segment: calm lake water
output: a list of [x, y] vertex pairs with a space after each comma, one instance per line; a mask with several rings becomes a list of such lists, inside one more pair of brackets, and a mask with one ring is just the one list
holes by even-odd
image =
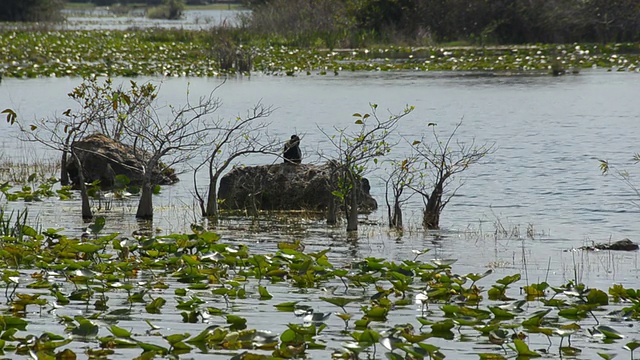
[[67, 20], [60, 26], [67, 30], [124, 30], [134, 28], [178, 28], [188, 30], [197, 30], [208, 29], [215, 26], [225, 25], [229, 26], [237, 23], [237, 15], [243, 11], [229, 10], [185, 10], [182, 19], [178, 20], [150, 19], [146, 17], [143, 9], [138, 9], [133, 11], [127, 16], [117, 16], [104, 7], [100, 7], [93, 9], [68, 9], [63, 12]]
[[[414, 258], [411, 249], [432, 249], [425, 257], [458, 258], [453, 270], [458, 273], [481, 272], [489, 266], [497, 270], [492, 279], [520, 272], [525, 283], [547, 281], [554, 286], [576, 278], [590, 286], [606, 289], [614, 282], [637, 287], [639, 275], [637, 253], [590, 253], [568, 250], [587, 244], [627, 238], [640, 242], [639, 207], [633, 202], [639, 200], [629, 187], [612, 176], [601, 176], [598, 159], [605, 159], [634, 174], [640, 170], [631, 160], [640, 142], [640, 102], [638, 98], [640, 74], [590, 70], [571, 76], [518, 76], [466, 73], [341, 73], [337, 76], [268, 77], [259, 75], [227, 79], [216, 93], [224, 103], [218, 115], [228, 118], [242, 113], [258, 102], [278, 108], [270, 119], [269, 133], [285, 140], [293, 133], [301, 135], [306, 162], [320, 162], [319, 152], [332, 153], [320, 129], [332, 134], [332, 129], [352, 126], [354, 112], [369, 112], [369, 103], [379, 104], [379, 114], [384, 116], [387, 109], [398, 114], [408, 103], [416, 108], [399, 126], [399, 134], [410, 140], [429, 134], [428, 122], [437, 123], [436, 131], [446, 137], [460, 120], [459, 141], [494, 144], [496, 152], [458, 177], [464, 184], [442, 214], [442, 231], [428, 234], [419, 230], [421, 201], [415, 197], [405, 208], [407, 231], [402, 236], [386, 230], [386, 210], [384, 206], [383, 167], [368, 174], [380, 209], [367, 218], [378, 225], [362, 225], [358, 238], [349, 240], [341, 227], [333, 228], [311, 222], [302, 227], [281, 227], [268, 232], [237, 230], [238, 221], [226, 221], [220, 229], [226, 241], [250, 244], [257, 251], [274, 252], [278, 241], [300, 239], [313, 251], [332, 246], [331, 258], [338, 261], [373, 256], [397, 261]], [[4, 79], [0, 85], [0, 108], [14, 108], [22, 119], [52, 117], [75, 105], [65, 95], [82, 81], [77, 78], [47, 78], [26, 80]], [[191, 174], [184, 173], [179, 184], [165, 188], [155, 199], [156, 217], [153, 224], [162, 234], [185, 230], [199, 217], [193, 204]], [[80, 234], [82, 227], [78, 202], [48, 201], [28, 205], [32, 217], [47, 227], [61, 227]], [[138, 78], [138, 82], [149, 80], [160, 85], [160, 103], [183, 104], [188, 87], [193, 97], [207, 94], [224, 80], [215, 78]], [[288, 314], [273, 313], [272, 304], [306, 297], [286, 288], [270, 289], [275, 298], [271, 304], [237, 303], [238, 315], [247, 316], [263, 311], [274, 315], [249, 317], [251, 327], [272, 329], [269, 320], [275, 318], [284, 330]], [[18, 140], [16, 129], [4, 124], [0, 133], [0, 152], [6, 156], [28, 160], [55, 156]], [[135, 201], [107, 214], [108, 230], [127, 234], [139, 227], [135, 219]], [[442, 343], [444, 353], [453, 359], [461, 345], [472, 355], [477, 344]], [[332, 318], [327, 337], [340, 342], [341, 319]], [[408, 154], [408, 146], [401, 141], [389, 156], [399, 159]], [[187, 325], [179, 322], [179, 314], [165, 314], [175, 332]], [[240, 160], [244, 164], [272, 163], [273, 158], [255, 157]], [[596, 358], [597, 345], [591, 350], [584, 349], [580, 359]], [[25, 206], [20, 203], [3, 204], [10, 209]], [[407, 311], [407, 317], [416, 317], [416, 311]]]

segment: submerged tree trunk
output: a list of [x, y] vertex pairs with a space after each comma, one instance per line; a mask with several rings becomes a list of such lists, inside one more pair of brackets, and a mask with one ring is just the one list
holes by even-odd
[[217, 224], [219, 215], [218, 202], [217, 188], [218, 176], [213, 176], [210, 181], [208, 192], [207, 202], [204, 216], [209, 218], [214, 224]]
[[78, 170], [78, 184], [80, 192], [81, 200], [81, 208], [82, 218], [85, 220], [91, 220], [93, 216], [89, 199], [88, 191], [86, 185], [83, 171], [83, 167], [78, 156], [72, 152], [71, 156], [72, 156]]
[[349, 195], [349, 200], [350, 204], [347, 205], [348, 210], [347, 231], [357, 231], [358, 227], [358, 203], [357, 192], [355, 188], [355, 183], [354, 186]]
[[67, 171], [68, 154], [66, 150], [62, 152], [61, 163], [60, 184], [63, 186], [67, 186], [70, 184], [69, 177]]
[[439, 223], [440, 215], [442, 208], [443, 181], [439, 181], [436, 185], [429, 198], [423, 212], [423, 227], [426, 229], [439, 229]]
[[394, 203], [394, 205], [392, 213], [389, 219], [389, 224], [390, 228], [401, 229], [403, 228], [403, 223], [402, 212], [400, 204], [397, 200]]
[[148, 220], [153, 218], [153, 185], [150, 179], [145, 178], [143, 181], [142, 190], [140, 199], [136, 215], [136, 218], [141, 219], [146, 219]]
[[327, 210], [327, 224], [329, 225], [333, 225], [337, 224], [337, 213], [338, 215], [336, 200], [334, 196], [333, 195], [329, 202]]

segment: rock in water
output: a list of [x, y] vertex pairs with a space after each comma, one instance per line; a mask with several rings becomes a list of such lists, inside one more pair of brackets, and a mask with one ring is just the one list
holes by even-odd
[[633, 243], [630, 239], [626, 238], [612, 243], [601, 243], [595, 244], [591, 246], [585, 246], [580, 249], [584, 250], [589, 250], [593, 251], [604, 250], [627, 251], [634, 251], [639, 249], [639, 244]]
[[[84, 171], [85, 182], [90, 183], [99, 179], [101, 187], [108, 188], [114, 185], [115, 175], [124, 175], [128, 177], [131, 185], [141, 185], [143, 176], [143, 163], [134, 156], [132, 147], [121, 143], [110, 138], [102, 134], [92, 134], [79, 141], [74, 142], [74, 146], [82, 164]], [[178, 178], [173, 169], [160, 165], [154, 170], [154, 174], [158, 177], [160, 185], [167, 185], [176, 183]], [[66, 169], [73, 184], [77, 184], [78, 180], [78, 170], [74, 161], [70, 157], [67, 161]]]
[[[270, 165], [235, 167], [221, 179], [217, 197], [222, 200], [220, 209], [248, 209], [269, 210], [297, 210], [326, 211], [332, 198], [330, 187], [331, 166], [327, 164], [320, 165], [308, 164], [274, 164]], [[359, 191], [359, 213], [369, 213], [377, 208], [377, 202], [369, 193], [370, 188], [368, 180], [363, 177]]]

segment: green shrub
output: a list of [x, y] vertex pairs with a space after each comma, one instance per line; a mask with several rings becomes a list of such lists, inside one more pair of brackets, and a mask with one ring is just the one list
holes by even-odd
[[64, 5], [64, 0], [4, 0], [0, 2], [0, 21], [38, 22], [59, 21], [63, 19], [61, 12]]
[[184, 11], [185, 5], [183, 0], [165, 0], [163, 4], [157, 7], [150, 8], [147, 12], [147, 17], [154, 19], [160, 19], [177, 20], [181, 18]]

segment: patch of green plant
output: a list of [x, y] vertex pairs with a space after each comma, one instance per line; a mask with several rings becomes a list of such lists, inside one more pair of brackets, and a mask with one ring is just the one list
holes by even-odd
[[[5, 65], [2, 76], [18, 78], [77, 76], [137, 76], [146, 75], [210, 77], [224, 73], [247, 72], [260, 72], [277, 75], [338, 75], [342, 72], [363, 71], [462, 71], [551, 72], [553, 66], [564, 73], [593, 67], [634, 72], [640, 67], [640, 45], [632, 43], [622, 44], [541, 44], [522, 46], [498, 46], [488, 47], [450, 46], [418, 47], [384, 46], [344, 50], [327, 50], [312, 44], [308, 47], [294, 46], [288, 39], [266, 38], [239, 29], [231, 30], [222, 28], [210, 30], [159, 29], [128, 31], [94, 30], [90, 31], [0, 31], [0, 47], [6, 50], [0, 53], [0, 61]], [[242, 58], [226, 59], [225, 54], [230, 51], [243, 53]]]
[[[81, 350], [105, 358], [116, 358], [113, 350], [126, 351], [127, 356], [146, 355], [174, 357], [190, 353], [223, 351], [237, 356], [291, 358], [332, 356], [337, 359], [368, 357], [444, 359], [448, 352], [433, 344], [447, 342], [472, 342], [480, 359], [531, 358], [543, 355], [539, 348], [531, 345], [527, 339], [541, 337], [549, 343], [549, 351], [578, 358], [595, 342], [605, 357], [621, 348], [632, 353], [638, 346], [637, 341], [624, 339], [631, 334], [619, 321], [637, 321], [639, 294], [637, 290], [614, 284], [606, 291], [571, 282], [557, 286], [532, 284], [519, 290], [520, 273], [491, 279], [493, 270], [459, 274], [454, 271], [455, 259], [419, 259], [426, 251], [416, 251], [416, 259], [396, 262], [371, 257], [339, 265], [332, 262], [330, 249], [304, 251], [300, 243], [280, 243], [272, 253], [253, 253], [247, 245], [226, 242], [222, 236], [195, 226], [191, 233], [125, 238], [117, 234], [102, 234], [105, 224], [103, 217], [88, 225], [91, 235], [79, 239], [64, 235], [62, 229], [36, 230], [26, 224], [26, 216], [19, 214], [0, 219], [5, 231], [0, 238], [0, 283], [4, 289], [5, 300], [0, 308], [0, 337], [6, 357], [20, 356], [41, 351], [43, 357], [62, 357]], [[57, 321], [63, 336], [31, 331], [34, 312]], [[189, 333], [157, 325], [159, 314], [172, 314], [192, 329]], [[272, 303], [273, 314], [237, 312], [239, 304]], [[150, 326], [146, 334], [134, 331], [119, 321], [133, 315]], [[256, 318], [262, 315], [280, 323], [281, 332], [255, 328]], [[339, 344], [323, 335], [336, 324], [328, 321], [335, 316], [341, 320], [340, 335], [345, 343]], [[82, 306], [84, 315], [68, 316], [60, 308]], [[281, 292], [284, 287], [288, 298], [300, 296], [299, 300], [282, 302]], [[316, 308], [323, 304], [339, 312], [323, 312]], [[13, 336], [17, 330], [24, 333], [19, 337]], [[322, 289], [333, 289], [331, 295]]]

